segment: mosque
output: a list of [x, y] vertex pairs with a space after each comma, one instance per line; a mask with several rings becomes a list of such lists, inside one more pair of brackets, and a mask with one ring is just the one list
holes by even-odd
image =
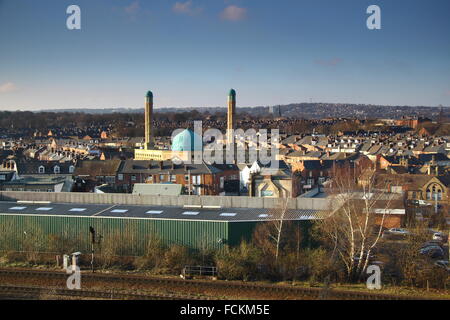
[[[145, 100], [145, 143], [143, 149], [135, 149], [134, 160], [156, 160], [161, 161], [177, 159], [184, 161], [192, 161], [198, 159], [201, 161], [203, 146], [202, 137], [188, 129], [184, 130], [175, 136], [172, 141], [171, 150], [161, 150], [154, 148], [154, 145], [152, 141], [152, 128], [153, 106], [153, 93], [148, 90]], [[236, 101], [236, 91], [231, 89], [228, 96], [227, 127], [227, 141], [232, 141], [233, 130], [235, 127]]]

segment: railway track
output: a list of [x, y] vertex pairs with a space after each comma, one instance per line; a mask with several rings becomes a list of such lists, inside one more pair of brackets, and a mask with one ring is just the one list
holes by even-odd
[[[241, 292], [270, 294], [278, 296], [286, 295], [299, 298], [326, 299], [367, 300], [423, 300], [423, 298], [411, 296], [373, 293], [319, 288], [309, 288], [290, 286], [284, 286], [272, 284], [260, 284], [222, 281], [195, 280], [171, 279], [155, 277], [148, 277], [132, 275], [117, 275], [82, 272], [82, 282], [96, 282], [152, 285], [156, 287], [162, 287], [166, 286], [180, 288], [184, 291], [189, 291], [189, 289], [211, 289], [228, 291], [232, 290]], [[32, 278], [61, 280], [65, 281], [68, 275], [66, 273], [58, 271], [43, 271], [24, 269], [0, 269], [0, 279], [3, 277], [9, 277]], [[178, 296], [181, 299], [185, 299], [185, 297]]]
[[38, 299], [44, 296], [48, 297], [52, 296], [61, 297], [86, 298], [99, 299], [124, 300], [177, 300], [182, 298], [180, 296], [172, 295], [165, 295], [133, 294], [116, 292], [112, 290], [110, 291], [84, 290], [73, 290], [42, 287], [30, 286], [10, 286], [0, 285], [0, 298], [13, 299]]

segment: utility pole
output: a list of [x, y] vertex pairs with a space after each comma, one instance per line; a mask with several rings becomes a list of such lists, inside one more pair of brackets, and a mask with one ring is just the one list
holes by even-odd
[[188, 190], [190, 196], [191, 194], [191, 170], [188, 170], [188, 176], [189, 180], [188, 185]]
[[94, 253], [95, 235], [96, 233], [95, 229], [91, 226], [89, 227], [89, 231], [91, 234], [91, 270], [93, 274], [94, 272]]

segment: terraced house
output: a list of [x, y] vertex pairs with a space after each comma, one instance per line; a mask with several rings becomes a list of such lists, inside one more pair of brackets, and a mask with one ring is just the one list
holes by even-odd
[[134, 184], [139, 183], [169, 183], [182, 185], [185, 194], [200, 195], [218, 195], [233, 194], [237, 195], [239, 192], [239, 169], [235, 164], [213, 165], [209, 165], [204, 162], [200, 164], [177, 164], [172, 161], [132, 160], [125, 160], [122, 164], [118, 172], [117, 187], [126, 192], [131, 192]]

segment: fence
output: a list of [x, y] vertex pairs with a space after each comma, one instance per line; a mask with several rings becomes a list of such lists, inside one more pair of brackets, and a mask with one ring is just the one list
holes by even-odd
[[186, 279], [190, 278], [194, 276], [199, 276], [204, 277], [202, 276], [211, 277], [217, 277], [217, 267], [199, 266], [184, 266], [182, 274], [184, 279]]
[[59, 193], [39, 192], [0, 191], [0, 201], [48, 201], [56, 203], [75, 203], [98, 204], [146, 205], [161, 206], [176, 206], [181, 207], [185, 205], [216, 206], [220, 206], [224, 208], [265, 208], [269, 209], [278, 208], [282, 205], [284, 201], [288, 201], [288, 207], [291, 209], [304, 209], [327, 210], [329, 207], [330, 199], [324, 198], [295, 198], [291, 199], [269, 198], [263, 198], [240, 196], [171, 196], [145, 195], [138, 195], [114, 193], [97, 194], [93, 193], [85, 193], [63, 192]]

